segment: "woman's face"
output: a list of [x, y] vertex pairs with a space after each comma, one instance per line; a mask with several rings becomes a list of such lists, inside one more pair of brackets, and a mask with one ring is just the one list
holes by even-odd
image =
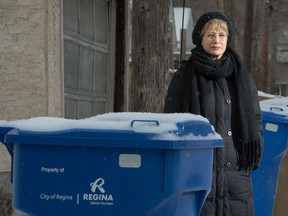
[[202, 38], [202, 42], [201, 44], [204, 50], [216, 61], [221, 59], [225, 51], [226, 50], [228, 37], [226, 32], [220, 28], [216, 28], [215, 26], [211, 25], [210, 25], [204, 33]]

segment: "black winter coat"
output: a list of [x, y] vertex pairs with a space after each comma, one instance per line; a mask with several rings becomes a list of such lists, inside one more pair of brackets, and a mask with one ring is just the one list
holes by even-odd
[[[237, 164], [237, 154], [233, 142], [231, 128], [232, 128], [233, 110], [235, 106], [232, 99], [236, 97], [234, 86], [229, 78], [221, 78], [219, 79], [209, 81], [210, 87], [214, 88], [214, 95], [209, 95], [208, 102], [212, 101], [208, 106], [208, 112], [217, 112], [218, 118], [214, 126], [215, 130], [221, 135], [224, 141], [224, 148], [215, 149], [214, 154], [212, 189], [205, 202], [202, 211], [201, 216], [254, 216], [254, 206], [252, 188], [251, 176], [249, 171], [239, 171]], [[188, 89], [187, 88], [187, 82], [190, 82], [185, 73], [190, 72], [194, 69], [192, 61], [178, 70], [173, 77], [169, 86], [168, 93], [165, 102], [164, 113], [177, 113], [186, 112], [184, 106]], [[253, 91], [253, 101], [251, 101], [256, 111], [257, 129], [262, 136], [262, 123], [261, 112], [258, 100], [257, 90], [251, 77], [249, 77]], [[263, 142], [261, 142], [261, 149], [263, 152]], [[192, 112], [191, 111], [188, 107], [188, 112]]]

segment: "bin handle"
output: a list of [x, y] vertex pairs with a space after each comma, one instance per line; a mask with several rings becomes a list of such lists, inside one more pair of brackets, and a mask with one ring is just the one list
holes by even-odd
[[158, 126], [159, 126], [159, 122], [156, 120], [132, 120], [130, 126], [133, 127], [135, 122], [139, 122], [150, 123], [154, 123]]
[[279, 107], [270, 107], [270, 110], [273, 111], [274, 110], [279, 111], [283, 111], [283, 109]]

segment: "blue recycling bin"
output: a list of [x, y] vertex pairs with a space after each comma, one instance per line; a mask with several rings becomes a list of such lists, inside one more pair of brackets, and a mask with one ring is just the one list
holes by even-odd
[[[23, 127], [12, 129], [5, 133], [4, 142], [13, 152], [13, 208], [20, 215], [39, 215], [43, 216], [60, 215], [78, 216], [82, 215], [105, 216], [109, 215], [122, 216], [155, 216], [163, 215], [168, 216], [199, 215], [203, 204], [211, 188], [212, 176], [213, 149], [223, 146], [223, 141], [207, 121], [193, 119], [176, 123], [174, 129], [158, 130], [162, 125], [166, 124], [169, 117], [180, 119], [182, 114], [160, 114], [150, 117], [139, 113], [139, 115], [133, 115], [133, 120], [129, 121], [129, 129], [90, 128], [73, 128], [54, 131], [39, 131], [27, 130]], [[105, 113], [101, 118], [94, 122], [106, 126]], [[119, 113], [114, 125], [121, 125], [121, 113]]]
[[255, 216], [272, 216], [277, 189], [279, 173], [280, 166], [283, 159], [286, 153], [288, 146], [288, 112], [283, 108], [275, 106], [265, 105], [261, 105], [262, 114], [263, 122], [264, 150], [262, 160], [260, 166], [257, 170], [252, 173], [253, 190], [255, 205]]

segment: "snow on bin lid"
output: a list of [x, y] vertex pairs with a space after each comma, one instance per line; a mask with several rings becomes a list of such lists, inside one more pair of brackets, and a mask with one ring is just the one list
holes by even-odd
[[261, 100], [260, 105], [262, 113], [262, 117], [264, 121], [278, 122], [281, 123], [288, 123], [288, 109], [287, 104], [288, 106], [288, 100], [283, 98], [274, 98], [276, 99], [271, 99], [262, 101]]
[[129, 139], [146, 140], [154, 140], [158, 142], [161, 141], [182, 140], [183, 142], [191, 140], [206, 140], [213, 141], [218, 140], [215, 145], [223, 146], [221, 136], [215, 132], [213, 127], [209, 123], [207, 119], [199, 115], [188, 114], [167, 114], [145, 113], [132, 113], [125, 112], [121, 113], [110, 113], [99, 115], [85, 119], [75, 120], [51, 117], [38, 117], [24, 120], [12, 121], [0, 121], [0, 127], [11, 127], [16, 128], [12, 131], [10, 131], [6, 137], [6, 142], [13, 143], [20, 136], [25, 136], [25, 142], [38, 142], [32, 140], [32, 137], [37, 140], [37, 137], [53, 138], [57, 137], [58, 140], [64, 138], [73, 138], [73, 142], [76, 142], [77, 136], [82, 142], [85, 138], [94, 139], [101, 139], [105, 140], [110, 139], [125, 140]]

